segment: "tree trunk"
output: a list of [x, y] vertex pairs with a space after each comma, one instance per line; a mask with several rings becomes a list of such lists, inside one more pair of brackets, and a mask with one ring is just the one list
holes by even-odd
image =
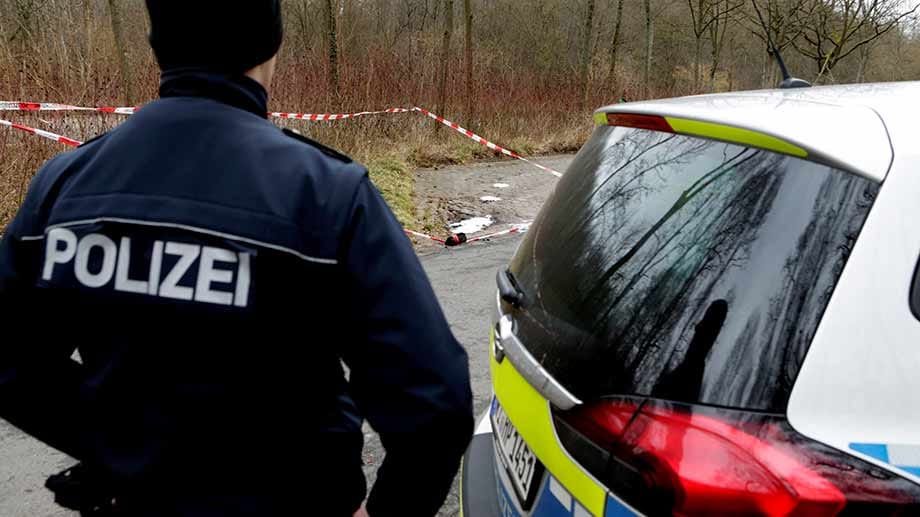
[[770, 88], [775, 87], [770, 84], [770, 77], [772, 73], [773, 59], [772, 54], [769, 50], [764, 53], [764, 60], [762, 61], [761, 72], [761, 88]]
[[708, 89], [710, 93], [714, 93], [716, 90], [715, 80], [716, 82], [717, 71], [720, 64], [721, 50], [714, 46], [712, 50], [711, 58], [711, 67], [709, 73], [709, 84]]
[[589, 95], [590, 69], [592, 54], [591, 44], [593, 33], [593, 21], [595, 5], [595, 0], [587, 0], [587, 5], [584, 29], [580, 60], [580, 76], [582, 95], [581, 103], [583, 109], [587, 106]]
[[[710, 68], [708, 76], [708, 92], [715, 92], [715, 81], [723, 50], [730, 20], [728, 16], [729, 5], [726, 0], [724, 13], [721, 18], [716, 18], [710, 26], [711, 56]], [[717, 2], [716, 7], [718, 13], [719, 4]]]
[[615, 91], [618, 82], [616, 72], [618, 54], [620, 42], [623, 6], [624, 0], [617, 0], [616, 19], [614, 28], [613, 39], [611, 50], [610, 76], [614, 85]]
[[466, 91], [467, 103], [465, 113], [466, 124], [472, 125], [474, 116], [475, 103], [474, 102], [473, 61], [473, 39], [472, 35], [473, 19], [473, 13], [471, 5], [471, 0], [464, 0], [465, 38], [465, 60], [466, 82]]
[[328, 50], [330, 90], [336, 102], [338, 102], [340, 90], [339, 64], [337, 34], [335, 0], [325, 0], [324, 4], [327, 24], [327, 44]]
[[349, 23], [352, 16], [352, 4], [351, 0], [341, 0], [341, 4], [336, 0], [336, 5], [338, 17], [337, 28], [337, 38], [338, 36], [337, 48], [340, 62], [347, 61], [348, 43], [352, 33]]
[[702, 35], [696, 36], [695, 46], [693, 74], [693, 94], [698, 92], [701, 79], [702, 40]]
[[83, 0], [82, 4], [83, 10], [83, 44], [80, 67], [81, 73], [81, 83], [84, 89], [88, 92], [92, 90], [89, 80], [92, 71], [93, 35], [91, 24], [93, 17], [91, 0]]
[[871, 50], [871, 46], [868, 44], [859, 49], [859, 57], [857, 73], [856, 80], [857, 83], [861, 83], [865, 81], [865, 74], [866, 68], [870, 58]]
[[119, 60], [122, 82], [122, 86], [124, 93], [124, 101], [126, 106], [133, 106], [134, 102], [128, 61], [127, 48], [125, 44], [117, 3], [118, 0], [108, 0], [111, 23], [117, 57]]
[[651, 5], [651, 0], [644, 0], [645, 14], [645, 30], [646, 34], [645, 49], [645, 64], [644, 68], [645, 98], [651, 97], [651, 75], [654, 37], [652, 20]]
[[[453, 33], [453, 0], [446, 0], [445, 7], [444, 28], [441, 53], [438, 92], [437, 113], [442, 116], [446, 116], [447, 100], [447, 85], [449, 69], [450, 53], [450, 46]], [[436, 132], [440, 127], [440, 123], [436, 127]]]

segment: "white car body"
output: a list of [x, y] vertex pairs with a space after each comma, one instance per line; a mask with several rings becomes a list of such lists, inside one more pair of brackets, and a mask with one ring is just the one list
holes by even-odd
[[[715, 124], [732, 128], [724, 140], [752, 145], [766, 137], [808, 152], [806, 158], [881, 183], [881, 188], [823, 314], [794, 384], [785, 414], [789, 424], [803, 436], [869, 462], [904, 479], [920, 484], [920, 321], [909, 304], [920, 258], [920, 143], [915, 125], [920, 119], [920, 82], [911, 82], [759, 91], [708, 95], [614, 105], [598, 110], [596, 117], [636, 114]], [[608, 511], [602, 514], [585, 509], [553, 476], [550, 468], [540, 498], [550, 493], [570, 511], [558, 515], [625, 515]], [[544, 387], [552, 381], [537, 363], [521, 366], [510, 353], [509, 357], [531, 384], [558, 408], [558, 390], [550, 394]], [[499, 507], [499, 515], [545, 515], [534, 510], [526, 511], [509, 496]], [[488, 411], [477, 428], [477, 437], [489, 436], [492, 432]], [[495, 469], [499, 490], [512, 491], [508, 476], [500, 469]], [[720, 141], [718, 133], [695, 135]], [[528, 377], [528, 371], [537, 372], [544, 377]], [[465, 505], [467, 517], [478, 516]], [[693, 135], [693, 124], [683, 133]]]

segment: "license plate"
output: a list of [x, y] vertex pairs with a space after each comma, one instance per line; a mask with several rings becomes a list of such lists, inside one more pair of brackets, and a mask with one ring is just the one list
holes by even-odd
[[491, 417], [498, 455], [514, 485], [515, 490], [525, 506], [530, 499], [532, 484], [539, 466], [539, 463], [531, 450], [516, 429], [501, 406], [496, 399]]

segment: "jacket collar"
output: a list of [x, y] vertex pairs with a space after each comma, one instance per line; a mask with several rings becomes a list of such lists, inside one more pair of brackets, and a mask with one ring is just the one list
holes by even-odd
[[268, 94], [264, 87], [256, 81], [244, 75], [231, 75], [195, 68], [183, 68], [163, 72], [161, 76], [160, 91], [160, 96], [164, 98], [171, 97], [201, 97], [211, 99], [255, 114], [263, 118], [267, 117]]

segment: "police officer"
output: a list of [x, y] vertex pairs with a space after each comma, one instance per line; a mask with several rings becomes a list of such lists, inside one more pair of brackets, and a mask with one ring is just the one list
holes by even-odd
[[[468, 359], [451, 333], [423, 271], [400, 227], [361, 166], [332, 150], [267, 122], [267, 91], [283, 36], [279, 0], [146, 0], [151, 22], [150, 41], [162, 71], [160, 97], [115, 129], [49, 161], [37, 175], [20, 210], [0, 243], [0, 315], [7, 324], [0, 348], [0, 417], [81, 462], [76, 499], [84, 511], [111, 503], [119, 515], [180, 516], [353, 516], [428, 516], [436, 513], [447, 493], [472, 430]], [[362, 456], [364, 418], [380, 434], [386, 454], [367, 502]]]

